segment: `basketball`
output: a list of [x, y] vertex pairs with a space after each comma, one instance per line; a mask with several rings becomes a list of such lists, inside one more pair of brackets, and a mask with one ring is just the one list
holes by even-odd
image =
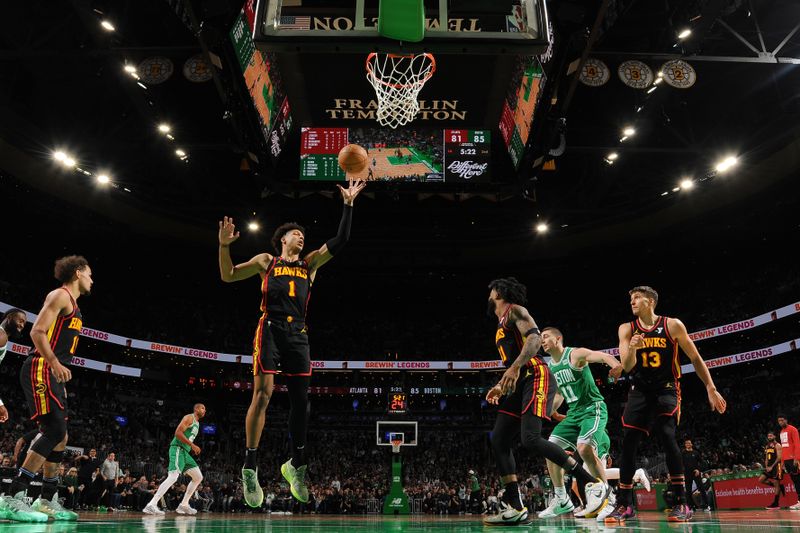
[[348, 144], [339, 151], [338, 158], [339, 167], [348, 174], [356, 174], [365, 170], [368, 162], [368, 155], [366, 150], [358, 144]]

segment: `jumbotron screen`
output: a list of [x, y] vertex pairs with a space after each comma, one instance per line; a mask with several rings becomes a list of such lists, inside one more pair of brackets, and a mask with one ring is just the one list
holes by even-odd
[[488, 181], [490, 177], [490, 148], [491, 138], [489, 130], [447, 130], [435, 129], [389, 130], [374, 128], [302, 128], [300, 154], [300, 180], [344, 181], [345, 173], [338, 167], [338, 152], [348, 144], [358, 144], [366, 149], [368, 155], [367, 168], [354, 176], [360, 179], [380, 181], [427, 182], [465, 182]]

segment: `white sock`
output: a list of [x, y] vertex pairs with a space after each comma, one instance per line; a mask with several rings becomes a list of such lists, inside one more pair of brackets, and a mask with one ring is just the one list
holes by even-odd
[[159, 487], [151, 500], [149, 504], [157, 507], [160, 500], [169, 489], [177, 480], [179, 476], [179, 472], [170, 472], [167, 477], [162, 483]]
[[186, 492], [181, 503], [186, 506], [188, 506], [191, 498], [198, 487], [200, 483], [192, 479], [187, 487]]
[[561, 487], [554, 487], [555, 491], [556, 499], [557, 497], [558, 501], [562, 503], [567, 501], [568, 499], [567, 493], [565, 487], [563, 486]]

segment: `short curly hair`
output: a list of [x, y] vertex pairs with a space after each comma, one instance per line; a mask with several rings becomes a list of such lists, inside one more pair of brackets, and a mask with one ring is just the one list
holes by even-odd
[[305, 229], [296, 222], [291, 222], [283, 224], [276, 229], [272, 237], [271, 242], [277, 254], [282, 254], [282, 245], [281, 240], [286, 233], [293, 230], [298, 230], [305, 235]]
[[503, 278], [493, 280], [488, 287], [491, 290], [495, 290], [500, 298], [512, 304], [523, 305], [527, 304], [527, 287], [513, 277]]
[[82, 270], [88, 266], [88, 261], [83, 256], [75, 255], [71, 255], [60, 258], [56, 260], [54, 268], [54, 276], [60, 283], [66, 283], [72, 280], [72, 278], [78, 270]]

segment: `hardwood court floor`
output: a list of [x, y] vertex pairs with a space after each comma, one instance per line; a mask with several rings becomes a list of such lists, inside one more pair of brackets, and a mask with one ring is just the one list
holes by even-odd
[[130, 532], [153, 533], [243, 533], [251, 531], [270, 532], [298, 531], [305, 532], [380, 533], [409, 531], [413, 532], [464, 533], [484, 531], [600, 532], [632, 532], [637, 531], [662, 532], [721, 533], [725, 532], [800, 531], [800, 512], [783, 511], [727, 511], [697, 514], [694, 520], [685, 524], [667, 523], [662, 513], [649, 512], [641, 513], [637, 519], [622, 527], [608, 527], [591, 520], [579, 520], [572, 518], [541, 520], [536, 519], [524, 526], [484, 527], [479, 516], [440, 517], [432, 516], [341, 516], [321, 515], [275, 516], [260, 514], [229, 514], [205, 513], [190, 517], [169, 513], [163, 517], [146, 516], [139, 513], [123, 512], [98, 514], [85, 512], [76, 523], [25, 524], [0, 521], [0, 533], [91, 533], [108, 532], [125, 533]]

